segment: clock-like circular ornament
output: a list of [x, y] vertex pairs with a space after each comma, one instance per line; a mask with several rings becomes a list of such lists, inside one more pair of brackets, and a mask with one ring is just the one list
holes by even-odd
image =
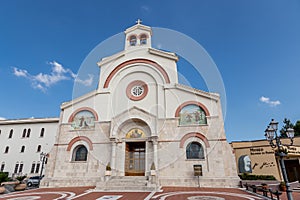
[[128, 98], [134, 101], [138, 101], [142, 99], [147, 95], [148, 91], [148, 87], [146, 83], [142, 81], [138, 80], [132, 82], [127, 86], [126, 93]]

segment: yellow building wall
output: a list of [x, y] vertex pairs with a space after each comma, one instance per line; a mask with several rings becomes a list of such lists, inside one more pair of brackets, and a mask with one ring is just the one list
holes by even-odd
[[[280, 167], [279, 163], [277, 161], [275, 156], [274, 151], [269, 144], [269, 142], [265, 140], [258, 140], [256, 141], [250, 141], [232, 142], [231, 145], [234, 150], [235, 154], [237, 169], [239, 174], [241, 173], [238, 165], [241, 165], [241, 161], [239, 162], [240, 158], [247, 156], [251, 159], [251, 172], [246, 172], [254, 175], [272, 175], [278, 180], [282, 180], [281, 176]], [[293, 147], [290, 147], [290, 156], [285, 159], [300, 159], [300, 137], [294, 138], [294, 143]], [[282, 144], [290, 144], [290, 139], [282, 139]]]

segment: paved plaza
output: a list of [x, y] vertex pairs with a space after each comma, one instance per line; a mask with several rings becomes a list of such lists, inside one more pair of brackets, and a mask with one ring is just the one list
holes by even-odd
[[[8, 194], [0, 195], [0, 200], [36, 200], [34, 199], [51, 200], [73, 199], [80, 200], [139, 200], [182, 200], [180, 199], [189, 200], [254, 200], [265, 199], [260, 196], [249, 193], [245, 190], [234, 188], [208, 188], [176, 187], [164, 187], [158, 192], [109, 192], [97, 190], [92, 187], [65, 187], [61, 188], [44, 188], [28, 190], [20, 192], [16, 192]], [[293, 193], [294, 197], [294, 200], [300, 199], [300, 193]], [[282, 200], [286, 200], [286, 196], [284, 193], [281, 197]]]

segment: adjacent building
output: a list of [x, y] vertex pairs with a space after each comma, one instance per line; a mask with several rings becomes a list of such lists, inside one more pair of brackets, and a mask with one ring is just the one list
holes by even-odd
[[53, 147], [58, 126], [59, 118], [47, 118], [39, 119], [29, 118], [31, 119], [7, 120], [0, 120], [0, 172], [8, 172], [11, 177], [21, 176], [25, 175], [30, 176], [35, 175], [39, 175], [41, 168], [40, 153], [44, 152], [50, 152], [51, 148]]
[[[41, 185], [45, 187], [97, 185], [101, 187], [111, 180], [122, 180], [127, 177], [146, 177], [145, 181], [151, 179], [150, 168], [154, 165], [156, 172], [154, 185], [197, 186], [199, 177], [202, 186], [209, 187], [236, 187], [239, 181], [232, 149], [226, 139], [220, 99], [220, 95], [195, 89], [178, 83], [177, 62], [179, 58], [175, 53], [154, 49], [151, 45], [152, 31], [150, 27], [138, 23], [125, 31], [124, 50], [111, 56], [99, 59], [98, 65], [101, 69], [99, 84], [96, 90], [71, 101], [62, 104], [57, 135], [54, 146], [50, 152], [45, 177]], [[112, 173], [110, 178], [105, 178], [105, 171], [108, 164], [112, 167]], [[201, 169], [200, 177], [194, 176], [194, 165]]]
[[[247, 173], [257, 175], [272, 175], [278, 180], [283, 180], [280, 166], [278, 158], [275, 156], [274, 151], [267, 140], [254, 140], [252, 141], [240, 141], [232, 142], [231, 145], [235, 152], [236, 162], [238, 173]], [[300, 137], [295, 137], [293, 145], [286, 147], [287, 151], [287, 157], [284, 158], [284, 161], [289, 181], [292, 182], [296, 181], [300, 181]], [[281, 139], [282, 144], [290, 145], [290, 139]]]

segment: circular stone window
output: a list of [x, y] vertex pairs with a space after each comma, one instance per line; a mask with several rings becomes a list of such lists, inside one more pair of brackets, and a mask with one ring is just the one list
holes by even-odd
[[132, 82], [127, 86], [126, 93], [128, 98], [132, 100], [137, 101], [142, 99], [147, 95], [148, 91], [148, 87], [146, 83], [142, 81], [137, 80]]

